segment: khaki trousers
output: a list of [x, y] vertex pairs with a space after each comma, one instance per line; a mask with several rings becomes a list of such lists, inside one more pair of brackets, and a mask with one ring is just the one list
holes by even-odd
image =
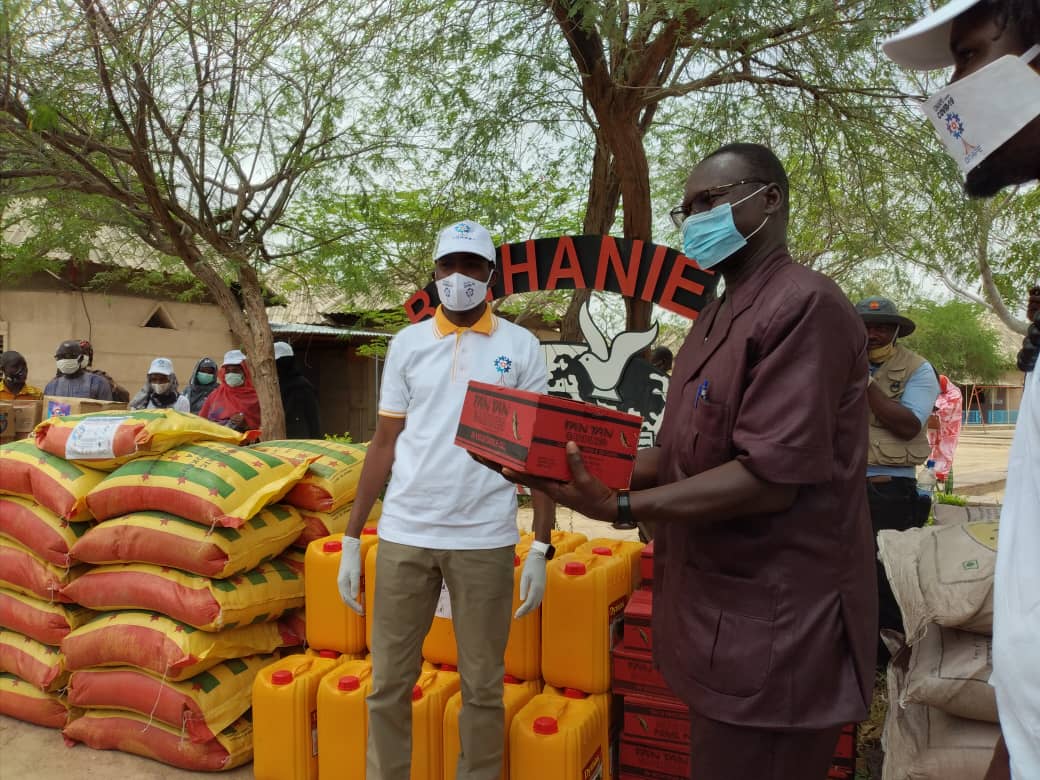
[[460, 752], [456, 780], [496, 780], [501, 776], [505, 735], [503, 696], [504, 654], [510, 628], [514, 574], [512, 546], [486, 550], [442, 550], [419, 548], [381, 540], [377, 548], [377, 573], [372, 620], [372, 688], [368, 697], [369, 733], [367, 756], [367, 780], [409, 780], [411, 760], [411, 693], [421, 671], [421, 647], [433, 620], [443, 578], [449, 590], [457, 645], [463, 705], [459, 716]]
[[781, 731], [735, 726], [693, 714], [691, 718], [690, 780], [746, 780], [751, 777], [760, 780], [826, 780], [842, 726], [819, 730]]

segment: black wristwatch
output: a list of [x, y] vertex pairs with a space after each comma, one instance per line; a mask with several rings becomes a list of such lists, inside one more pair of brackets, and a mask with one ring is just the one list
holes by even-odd
[[636, 523], [632, 512], [630, 500], [630, 495], [628, 490], [619, 490], [617, 494], [617, 516], [616, 523], [620, 525], [627, 524], [634, 527]]

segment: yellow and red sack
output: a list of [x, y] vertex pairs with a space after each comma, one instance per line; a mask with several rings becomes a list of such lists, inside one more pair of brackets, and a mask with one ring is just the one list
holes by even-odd
[[173, 728], [184, 729], [192, 742], [200, 743], [215, 739], [217, 734], [240, 718], [251, 707], [251, 688], [258, 671], [277, 658], [271, 655], [254, 655], [225, 661], [185, 681], [173, 682], [135, 668], [91, 668], [72, 672], [68, 685], [68, 703], [73, 706], [95, 709], [100, 708], [127, 710], [150, 717]]
[[0, 447], [0, 494], [9, 494], [36, 501], [64, 519], [75, 522], [88, 520], [92, 518], [86, 503], [86, 495], [107, 476], [101, 471], [76, 465], [38, 449], [31, 440], [19, 440]]
[[0, 535], [14, 540], [31, 549], [50, 563], [67, 568], [70, 564], [69, 548], [90, 528], [90, 523], [71, 523], [35, 501], [16, 496], [0, 495]]
[[[293, 544], [298, 547], [306, 548], [312, 541], [332, 535], [341, 535], [346, 529], [352, 507], [352, 503], [343, 506], [331, 512], [320, 512], [302, 509], [300, 510], [305, 526], [303, 531]], [[382, 503], [378, 498], [369, 513], [365, 525], [367, 527], [376, 525], [381, 515]]]
[[196, 415], [176, 411], [172, 409], [151, 409], [134, 411], [120, 410], [79, 415], [50, 417], [38, 425], [34, 432], [36, 445], [41, 449], [64, 460], [97, 469], [110, 471], [135, 458], [156, 456], [174, 447], [191, 442], [214, 441], [239, 444], [245, 439], [245, 435]]
[[59, 647], [44, 644], [22, 634], [0, 627], [0, 672], [9, 672], [43, 691], [53, 691], [63, 687], [68, 677], [64, 656]]
[[179, 446], [155, 458], [137, 458], [114, 471], [88, 494], [87, 503], [95, 518], [101, 520], [141, 511], [164, 511], [207, 526], [239, 527], [268, 504], [277, 502], [301, 478], [308, 468], [306, 461], [295, 464], [273, 455], [248, 448], [213, 442]]
[[304, 601], [304, 553], [293, 549], [274, 559], [240, 575], [225, 579], [215, 579], [150, 564], [118, 564], [95, 567], [72, 582], [63, 590], [63, 596], [71, 601], [99, 611], [131, 609], [155, 611], [206, 631], [214, 631], [273, 620], [289, 609], [301, 606]]
[[9, 672], [1, 672], [0, 677], [0, 714], [48, 728], [63, 728], [75, 711], [71, 712], [65, 695], [42, 691], [26, 681]]
[[68, 669], [72, 671], [94, 667], [131, 666], [151, 672], [172, 681], [186, 680], [227, 660], [257, 654], [270, 654], [282, 647], [299, 644], [302, 639], [278, 620], [214, 632], [204, 631], [161, 614], [141, 611], [122, 611], [102, 614], [67, 635], [61, 645]]
[[179, 569], [208, 577], [225, 578], [252, 569], [282, 553], [299, 535], [305, 524], [295, 508], [282, 505], [273, 505], [263, 509], [239, 528], [216, 527], [212, 530], [193, 522], [167, 513], [150, 511], [133, 513], [101, 522], [88, 531], [72, 548], [75, 559], [95, 564], [110, 564], [122, 562], [150, 563]]
[[56, 566], [46, 561], [30, 549], [8, 538], [0, 536], [0, 587], [48, 601], [57, 601], [69, 603], [75, 601], [62, 595], [61, 589], [85, 571], [87, 567], [79, 566], [68, 568]]
[[311, 461], [306, 474], [285, 497], [284, 502], [299, 508], [323, 512], [331, 512], [353, 501], [356, 494], [366, 451], [368, 444], [347, 444], [326, 440], [276, 440], [254, 445], [252, 449], [267, 452], [294, 462]]
[[135, 754], [190, 771], [219, 771], [228, 770], [246, 763], [252, 759], [252, 723], [247, 714], [217, 735], [216, 739], [199, 744], [182, 738], [180, 728], [175, 729], [150, 719], [146, 716], [124, 711], [99, 709], [86, 711], [82, 716], [74, 719], [62, 730], [67, 740], [83, 743], [94, 749], [115, 750]]
[[94, 615], [92, 611], [78, 605], [49, 602], [4, 588], [0, 588], [0, 626], [28, 636], [44, 644], [57, 646], [67, 634], [75, 628], [88, 622]]

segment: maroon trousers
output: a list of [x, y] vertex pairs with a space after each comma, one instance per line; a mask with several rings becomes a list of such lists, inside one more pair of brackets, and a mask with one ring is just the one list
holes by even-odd
[[826, 779], [842, 726], [820, 730], [778, 731], [737, 726], [708, 719], [695, 714], [691, 716], [690, 780], [822, 780]]

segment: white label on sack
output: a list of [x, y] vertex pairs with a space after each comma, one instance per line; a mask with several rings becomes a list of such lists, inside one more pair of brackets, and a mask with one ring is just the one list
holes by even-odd
[[70, 433], [66, 445], [65, 456], [67, 460], [78, 459], [83, 460], [100, 459], [109, 459], [114, 457], [113, 448], [114, 438], [118, 428], [128, 417], [124, 416], [112, 417], [89, 418], [78, 422]]
[[441, 592], [438, 601], [435, 613], [435, 617], [444, 618], [450, 620], [452, 619], [452, 612], [449, 592], [446, 583], [442, 580]]

